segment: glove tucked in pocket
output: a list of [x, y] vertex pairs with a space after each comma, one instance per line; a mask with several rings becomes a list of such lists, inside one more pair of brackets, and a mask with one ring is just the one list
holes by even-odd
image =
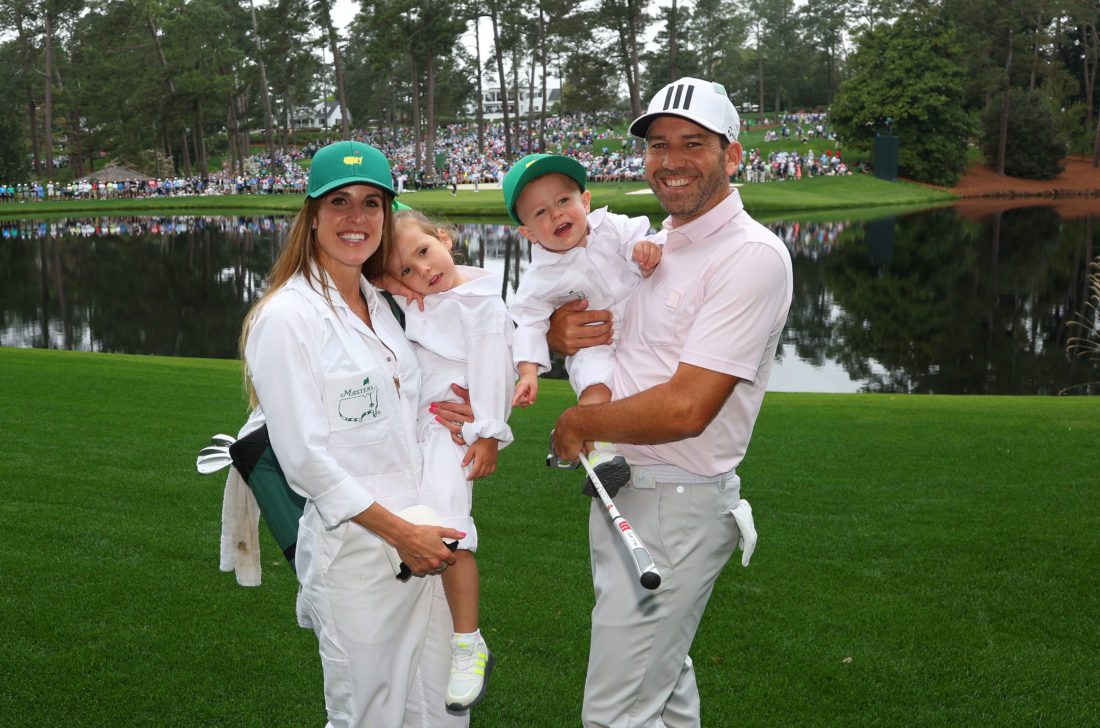
[[739, 530], [740, 534], [738, 546], [742, 551], [742, 566], [747, 567], [756, 546], [758, 538], [753, 519], [751, 506], [748, 501], [743, 499], [738, 501], [737, 505], [727, 511], [733, 518]]

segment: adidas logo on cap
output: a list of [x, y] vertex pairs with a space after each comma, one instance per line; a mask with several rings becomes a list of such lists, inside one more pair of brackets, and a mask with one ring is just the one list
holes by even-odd
[[683, 83], [670, 84], [666, 89], [663, 110], [678, 109], [689, 110], [691, 106], [691, 101], [694, 91], [694, 85]]
[[735, 141], [739, 133], [740, 125], [739, 117], [723, 86], [717, 83], [689, 77], [684, 77], [668, 85], [654, 96], [645, 113], [631, 124], [630, 133], [644, 138], [651, 122], [657, 117], [669, 114], [682, 117], [724, 136], [730, 141]]

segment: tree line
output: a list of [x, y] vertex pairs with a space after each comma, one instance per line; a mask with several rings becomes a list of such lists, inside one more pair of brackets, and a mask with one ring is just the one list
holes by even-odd
[[[354, 19], [343, 29], [334, 24], [332, 0], [174, 0], [0, 0], [0, 60], [7, 72], [0, 76], [0, 179], [80, 177], [100, 158], [117, 159], [151, 173], [205, 176], [215, 157], [239, 173], [258, 140], [269, 152], [310, 139], [292, 124], [294, 110], [329, 98], [342, 109], [342, 126], [328, 134], [347, 138], [354, 127], [412, 136], [417, 168], [433, 172], [437, 128], [463, 122], [476, 128], [479, 155], [487, 148], [482, 91], [500, 89], [504, 156], [513, 157], [526, 147], [546, 148], [546, 113], [611, 112], [625, 120], [641, 113], [648, 98], [667, 82], [687, 74], [720, 81], [749, 120], [796, 110], [829, 111], [844, 147], [867, 155], [877, 133], [900, 136], [900, 172], [919, 179], [950, 184], [965, 168], [974, 144], [1002, 174], [1053, 175], [1066, 151], [1100, 152], [1095, 76], [1100, 62], [1100, 0], [671, 0], [667, 5], [648, 0], [362, 0]], [[517, 117], [519, 94], [543, 101], [542, 110]], [[562, 94], [551, 108], [547, 81], [560, 78]]]

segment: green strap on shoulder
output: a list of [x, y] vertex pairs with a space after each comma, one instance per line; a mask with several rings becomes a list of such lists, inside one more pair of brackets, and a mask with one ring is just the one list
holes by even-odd
[[392, 311], [395, 317], [403, 329], [405, 328], [405, 316], [403, 311], [395, 299], [394, 296], [387, 291], [379, 289], [379, 291], [389, 304]]

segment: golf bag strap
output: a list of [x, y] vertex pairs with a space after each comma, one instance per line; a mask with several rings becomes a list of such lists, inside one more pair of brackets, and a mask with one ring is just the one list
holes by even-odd
[[385, 298], [389, 305], [393, 314], [402, 328], [403, 330], [405, 327], [405, 316], [403, 311], [395, 299], [394, 296], [387, 291], [379, 289], [379, 293]]

